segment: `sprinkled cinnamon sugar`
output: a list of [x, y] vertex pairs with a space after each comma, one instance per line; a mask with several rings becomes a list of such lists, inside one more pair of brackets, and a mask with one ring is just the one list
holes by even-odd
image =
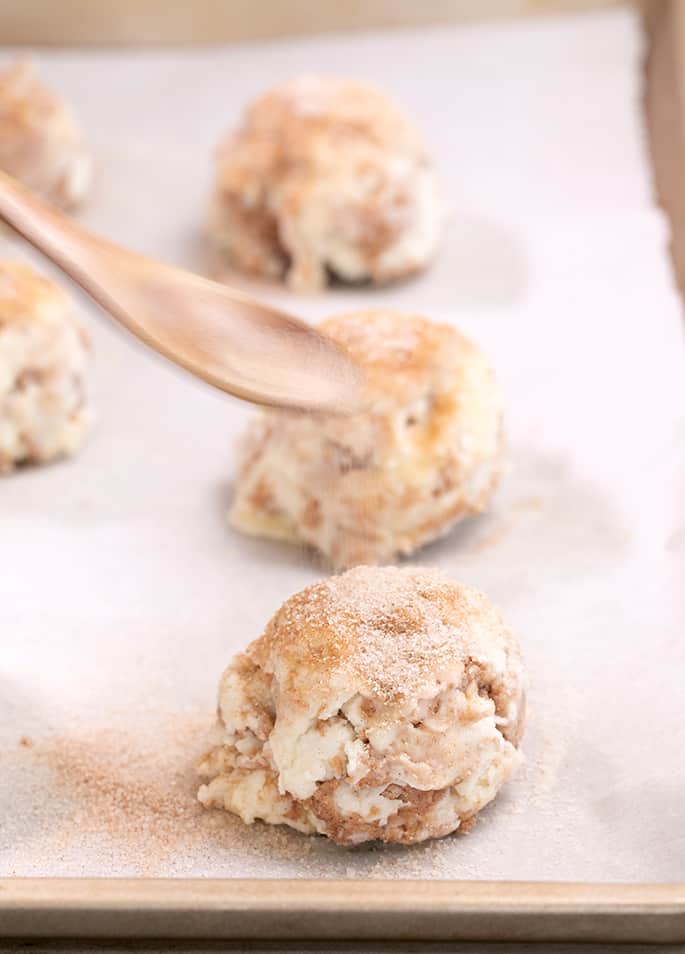
[[3, 260], [1, 264], [0, 279], [0, 328], [24, 323], [33, 324], [40, 322], [55, 323], [55, 314], [58, 320], [63, 320], [62, 315], [69, 307], [68, 299], [63, 290], [56, 284], [43, 276], [31, 267], [20, 262]]
[[545, 504], [539, 496], [531, 496], [515, 500], [510, 503], [505, 517], [498, 520], [482, 535], [477, 538], [470, 548], [472, 552], [479, 553], [496, 546], [514, 530], [523, 515], [532, 511], [540, 511]]
[[[177, 836], [179, 829], [194, 813], [192, 794], [192, 755], [197, 746], [198, 726], [190, 724], [174, 730], [161, 751], [153, 753], [144, 745], [131, 745], [131, 737], [117, 728], [105, 726], [93, 731], [78, 731], [71, 735], [58, 735], [41, 740], [34, 747], [35, 756], [54, 773], [56, 784], [77, 801], [76, 816], [79, 828], [85, 831], [106, 830], [109, 835], [150, 835], [156, 840], [170, 840]], [[179, 752], [187, 752], [188, 764], [176, 761]]]
[[428, 680], [435, 679], [443, 669], [464, 664], [468, 653], [469, 635], [472, 626], [493, 626], [493, 637], [507, 640], [508, 634], [497, 613], [477, 591], [454, 583], [435, 569], [361, 566], [307, 588], [287, 601], [268, 626], [265, 635], [265, 650], [271, 645], [287, 664], [295, 682], [304, 681], [308, 695], [320, 680], [317, 676], [332, 669], [347, 672], [363, 691], [390, 701], [419, 695]]
[[[437, 422], [447, 410], [450, 418], [459, 413], [454, 405], [456, 391], [469, 386], [469, 365], [479, 363], [480, 355], [473, 343], [452, 326], [427, 319], [419, 314], [391, 310], [375, 309], [336, 315], [326, 319], [320, 325], [322, 331], [336, 341], [362, 368], [377, 410], [411, 406], [416, 400], [428, 399], [431, 407], [430, 419]], [[446, 401], [450, 405], [441, 414], [438, 405]], [[440, 437], [441, 427], [436, 427], [433, 439]]]
[[[106, 713], [101, 723], [87, 726], [75, 722], [68, 730], [31, 736], [31, 749], [17, 736], [9, 747], [0, 748], [4, 776], [16, 793], [0, 824], [0, 876], [194, 876], [259, 877], [442, 878], [479, 877], [482, 858], [471, 841], [474, 835], [426, 842], [411, 849], [376, 845], [350, 851], [339, 848], [322, 839], [259, 823], [248, 826], [226, 813], [208, 812], [196, 802], [195, 756], [204, 748], [211, 712], [147, 712], [137, 719]], [[489, 823], [503, 823], [509, 834], [529, 827], [529, 812], [555, 813], [560, 805], [559, 772], [575, 729], [569, 722], [570, 701], [544, 697], [534, 706], [528, 734], [527, 758], [520, 776], [476, 829], [476, 839]]]
[[449, 589], [446, 578], [420, 570], [401, 570], [392, 567], [379, 570], [370, 577], [366, 575], [363, 568], [326, 581], [325, 586], [329, 599], [329, 624], [340, 636], [352, 658], [351, 663], [375, 695], [391, 698], [415, 694], [425, 679], [441, 669], [458, 654], [457, 637], [464, 625], [467, 613], [447, 626], [443, 618], [441, 602], [427, 597], [437, 595], [440, 582], [445, 590]]
[[[49, 732], [30, 741], [24, 736], [15, 741], [13, 750], [0, 750], [0, 760], [7, 777], [16, 781], [17, 791], [26, 783], [26, 789], [0, 828], [2, 875], [139, 875], [205, 874], [207, 866], [222, 864], [227, 873], [237, 876], [234, 865], [249, 866], [271, 854], [294, 863], [308, 856], [311, 844], [287, 831], [257, 825], [252, 831], [236, 820], [206, 812], [197, 801], [196, 761], [205, 745], [211, 714], [203, 711], [145, 712], [140, 725], [115, 713], [100, 725], [75, 722], [66, 730]], [[193, 857], [195, 867], [189, 872], [187, 858]], [[85, 860], [94, 857], [93, 867]], [[16, 845], [14, 854], [6, 849]]]
[[[428, 378], [436, 365], [445, 360], [445, 352], [471, 351], [473, 346], [451, 326], [434, 322], [428, 322], [420, 316], [409, 313], [399, 315], [389, 311], [373, 310], [337, 316], [324, 320], [321, 325], [322, 330], [336, 340], [357, 361], [363, 366], [367, 378], [385, 391], [392, 387], [396, 374]], [[405, 388], [408, 382], [402, 381]]]

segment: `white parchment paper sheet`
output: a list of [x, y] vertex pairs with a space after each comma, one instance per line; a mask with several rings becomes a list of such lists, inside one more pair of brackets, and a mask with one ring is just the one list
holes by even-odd
[[[668, 264], [664, 221], [654, 207], [640, 112], [640, 37], [638, 21], [626, 11], [546, 20], [250, 45], [191, 52], [46, 52], [36, 56], [42, 72], [72, 100], [98, 151], [98, 182], [84, 222], [153, 256], [201, 268], [210, 150], [249, 99], [270, 84], [300, 71], [327, 71], [379, 81], [419, 121], [437, 158], [450, 210], [445, 246], [436, 267], [417, 281], [379, 291], [341, 289], [303, 300], [269, 287], [251, 287], [314, 320], [336, 311], [375, 305], [411, 309], [459, 326], [493, 358], [506, 396], [513, 469], [491, 512], [422, 552], [419, 558], [485, 590], [502, 608], [521, 638], [531, 673], [528, 767], [468, 836], [414, 849], [346, 851], [292, 833], [279, 841], [225, 819], [234, 839], [223, 843], [200, 832], [144, 869], [145, 837], [81, 833], [57, 849], [56, 833], [69, 827], [62, 780], [20, 741], [128, 719], [132, 744], [162, 712], [213, 710], [217, 678], [232, 654], [254, 637], [284, 598], [321, 574], [306, 551], [240, 538], [224, 522], [231, 472], [230, 446], [250, 409], [211, 392], [134, 345], [80, 300], [79, 307], [95, 338], [99, 425], [91, 444], [73, 463], [20, 472], [0, 483], [0, 875], [166, 874], [181, 875], [430, 877], [650, 881], [682, 878], [685, 861], [685, 595], [685, 354], [680, 309]], [[2, 254], [27, 254], [4, 236]]]

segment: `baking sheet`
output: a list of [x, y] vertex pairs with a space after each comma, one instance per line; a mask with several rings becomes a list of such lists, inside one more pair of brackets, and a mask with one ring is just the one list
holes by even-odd
[[[469, 834], [409, 849], [369, 848], [348, 851], [297, 834], [242, 822], [194, 807], [192, 763], [212, 716], [217, 678], [232, 654], [259, 633], [267, 618], [289, 594], [322, 574], [307, 551], [238, 537], [224, 523], [232, 472], [230, 446], [250, 410], [209, 391], [136, 347], [79, 302], [96, 342], [99, 427], [89, 447], [72, 463], [18, 473], [0, 484], [0, 876], [110, 875], [667, 881], [681, 878], [685, 835], [682, 684], [685, 667], [685, 468], [685, 356], [680, 309], [668, 266], [665, 224], [653, 205], [639, 106], [640, 34], [634, 15], [618, 12], [521, 23], [230, 47], [190, 53], [40, 53], [41, 70], [72, 99], [98, 149], [98, 183], [84, 222], [145, 252], [200, 269], [206, 266], [202, 228], [210, 175], [209, 152], [245, 102], [269, 83], [300, 71], [351, 73], [377, 80], [418, 118], [438, 159], [450, 211], [446, 245], [434, 270], [416, 281], [380, 291], [340, 289], [302, 300], [272, 287], [242, 284], [310, 318], [373, 304], [412, 309], [457, 324], [491, 355], [506, 394], [513, 469], [492, 511], [420, 553], [420, 559], [484, 589], [502, 608], [520, 637], [531, 673], [531, 705], [525, 768]], [[3, 236], [2, 254], [26, 255], [20, 245]]]

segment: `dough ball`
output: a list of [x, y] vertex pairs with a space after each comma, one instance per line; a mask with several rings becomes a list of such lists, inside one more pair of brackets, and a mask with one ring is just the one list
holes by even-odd
[[82, 200], [89, 189], [92, 173], [92, 160], [83, 143], [81, 131], [69, 106], [40, 80], [29, 61], [21, 60], [0, 71], [0, 168], [52, 202], [64, 208], [71, 208]]
[[412, 315], [381, 310], [343, 315], [323, 322], [322, 329], [340, 343], [365, 370], [370, 390], [368, 411], [352, 416], [291, 414], [272, 410], [257, 413], [243, 442], [230, 521], [246, 533], [313, 545], [336, 566], [388, 562], [444, 534], [462, 517], [485, 510], [504, 466], [501, 401], [492, 370], [480, 352], [453, 328]]
[[288, 81], [262, 95], [249, 107], [241, 127], [224, 141], [217, 154], [216, 184], [210, 226], [215, 246], [235, 267], [267, 277], [284, 277], [293, 288], [313, 291], [325, 285], [330, 276], [346, 282], [386, 282], [422, 270], [434, 257], [440, 233], [441, 216], [433, 167], [417, 131], [386, 96], [371, 85], [340, 79], [310, 76]]
[[478, 591], [451, 581], [432, 569], [359, 567], [318, 583], [291, 597], [269, 622], [263, 635], [234, 660], [221, 680], [215, 744], [199, 765], [208, 781], [198, 792], [202, 804], [235, 812], [248, 824], [257, 819], [327, 836], [343, 846], [374, 840], [407, 844], [468, 829], [478, 811], [492, 800], [517, 767], [525, 707], [525, 678], [519, 647], [494, 606]]
[[1, 260], [0, 265], [0, 472], [10, 470], [17, 464], [46, 462], [65, 455], [71, 455], [78, 449], [91, 425], [92, 414], [88, 404], [85, 378], [90, 357], [88, 337], [73, 317], [68, 298], [59, 287], [26, 265]]

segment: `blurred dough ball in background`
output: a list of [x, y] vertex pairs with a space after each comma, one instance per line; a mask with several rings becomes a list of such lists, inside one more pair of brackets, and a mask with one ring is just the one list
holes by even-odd
[[491, 366], [474, 345], [448, 325], [433, 323], [421, 317], [385, 310], [346, 314], [323, 322], [321, 329], [342, 345], [365, 372], [370, 390], [368, 411], [351, 416], [291, 414], [272, 410], [261, 411], [254, 417], [239, 449], [239, 466], [230, 518], [233, 527], [253, 535], [311, 544], [338, 567], [387, 562], [445, 534], [459, 519], [486, 509], [505, 466], [501, 399]]
[[73, 317], [71, 305], [65, 293], [56, 285], [27, 265], [0, 260], [0, 472], [8, 472], [18, 464], [46, 462], [76, 452], [90, 428], [93, 416], [89, 405], [86, 378], [90, 357], [89, 341], [84, 330]]
[[468, 828], [477, 812], [490, 802], [516, 769], [525, 715], [525, 673], [518, 644], [495, 608], [482, 593], [449, 580], [440, 571], [423, 568], [360, 567], [318, 583], [289, 598], [268, 624], [263, 635], [234, 660], [221, 679], [215, 743], [199, 767], [208, 782], [198, 792], [202, 804], [234, 812], [249, 824], [258, 818], [305, 832], [323, 834], [346, 846], [372, 840], [409, 844]]
[[241, 128], [227, 137], [218, 151], [210, 230], [215, 246], [228, 263], [249, 273], [285, 280], [298, 290], [318, 290], [331, 278], [349, 282], [385, 282], [423, 270], [435, 255], [440, 233], [441, 215], [432, 163], [416, 130], [381, 91], [363, 83], [324, 77], [307, 76], [291, 80], [265, 93], [248, 108]]
[[65, 209], [71, 209], [83, 200], [89, 189], [92, 177], [92, 159], [83, 142], [81, 131], [70, 107], [37, 76], [30, 61], [22, 59], [0, 69], [0, 169], [13, 176], [50, 201]]

